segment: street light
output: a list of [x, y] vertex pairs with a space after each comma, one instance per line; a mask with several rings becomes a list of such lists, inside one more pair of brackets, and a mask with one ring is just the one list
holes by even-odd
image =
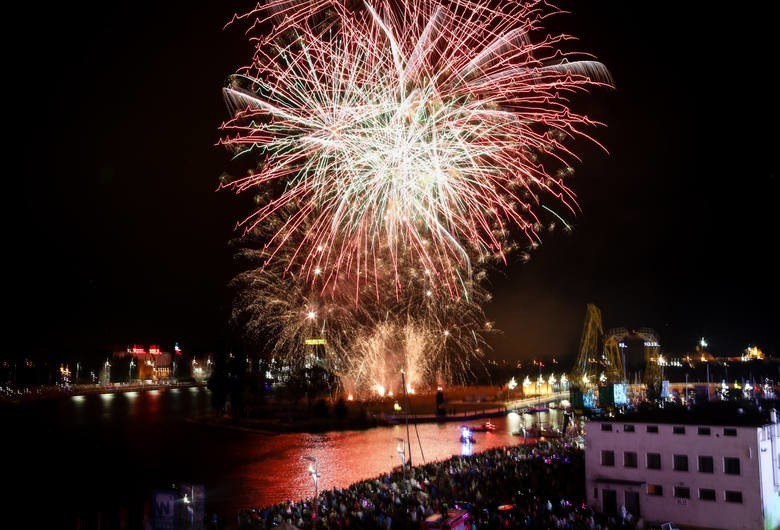
[[312, 517], [313, 523], [313, 527], [316, 527], [317, 510], [318, 490], [318, 480], [320, 475], [318, 471], [318, 463], [316, 458], [311, 456], [304, 456], [305, 459], [310, 461], [308, 472], [311, 476], [314, 483], [315, 489], [315, 494], [313, 504], [313, 513]]
[[405, 439], [398, 437], [394, 438], [399, 442], [397, 447], [397, 451], [401, 459], [402, 466], [402, 470], [404, 483], [406, 482], [406, 471], [405, 464], [406, 460], [405, 449]]
[[129, 366], [128, 382], [129, 384], [132, 380], [132, 370], [135, 365], [134, 360], [135, 359], [131, 359]]
[[509, 398], [510, 394], [510, 391], [514, 391], [514, 390], [518, 385], [518, 384], [514, 376], [513, 376], [508, 382], [506, 386], [505, 395], [505, 403], [504, 408], [508, 407]]

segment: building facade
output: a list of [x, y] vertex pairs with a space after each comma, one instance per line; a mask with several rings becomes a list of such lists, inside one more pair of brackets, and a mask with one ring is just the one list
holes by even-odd
[[122, 361], [130, 364], [125, 373], [123, 364], [122, 375], [117, 374], [119, 378], [126, 375], [128, 380], [153, 381], [163, 381], [175, 378], [176, 357], [180, 357], [180, 352], [176, 348], [176, 355], [162, 351], [159, 345], [152, 344], [147, 348], [141, 345], [134, 344], [123, 351], [114, 352], [113, 357], [115, 361]]
[[679, 411], [646, 415], [639, 414], [594, 420], [588, 424], [586, 439], [586, 501], [597, 510], [607, 513], [620, 513], [622, 508], [647, 521], [671, 521], [678, 525], [722, 530], [775, 530], [780, 528], [780, 425], [775, 411], [754, 414], [725, 411], [700, 414], [694, 411]]

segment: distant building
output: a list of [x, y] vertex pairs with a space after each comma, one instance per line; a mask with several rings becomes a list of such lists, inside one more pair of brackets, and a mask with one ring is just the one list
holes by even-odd
[[678, 525], [727, 530], [774, 530], [780, 527], [780, 425], [775, 411], [748, 411], [724, 404], [711, 404], [707, 407], [690, 411], [680, 408], [594, 420], [588, 424], [586, 439], [586, 501], [600, 512], [620, 514], [623, 507], [636, 518], [659, 521], [671, 521]]
[[130, 379], [149, 380], [156, 381], [169, 379], [175, 377], [174, 371], [175, 365], [175, 357], [181, 355], [177, 349], [176, 356], [168, 352], [163, 352], [158, 345], [153, 344], [146, 348], [138, 344], [134, 344], [123, 351], [115, 352], [113, 355], [115, 359], [124, 359], [131, 358], [134, 362], [132, 370], [128, 371], [128, 375], [131, 371], [134, 376]]

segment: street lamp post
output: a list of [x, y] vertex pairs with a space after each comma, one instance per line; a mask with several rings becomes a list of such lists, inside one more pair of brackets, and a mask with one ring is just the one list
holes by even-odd
[[399, 437], [395, 439], [399, 442], [396, 449], [401, 459], [402, 466], [402, 470], [404, 485], [406, 482], [406, 469], [405, 464], [406, 460], [405, 449], [405, 440]]
[[135, 359], [131, 359], [130, 362], [129, 367], [128, 380], [128, 384], [132, 382], [132, 370], [135, 365], [134, 360]]
[[507, 384], [506, 399], [505, 407], [509, 400], [509, 395], [510, 391], [514, 391], [514, 390], [518, 385], [518, 384], [514, 376], [513, 376]]
[[[405, 418], [407, 435], [407, 439], [411, 449], [411, 444], [409, 432], [409, 413], [410, 407], [407, 392], [405, 380], [405, 372], [402, 368], [401, 372], [402, 384], [405, 400], [404, 404], [406, 408], [405, 413]], [[411, 459], [411, 452], [409, 456], [410, 468], [412, 464]]]
[[317, 511], [318, 491], [318, 480], [320, 475], [318, 469], [318, 463], [316, 457], [308, 456], [303, 457], [310, 461], [308, 472], [311, 476], [314, 483], [315, 489], [315, 494], [313, 502], [313, 513], [312, 518], [313, 522], [312, 524], [313, 528], [316, 528]]

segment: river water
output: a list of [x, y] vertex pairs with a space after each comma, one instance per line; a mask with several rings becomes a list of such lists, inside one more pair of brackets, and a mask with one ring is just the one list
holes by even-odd
[[[405, 425], [318, 434], [301, 433], [272, 435], [205, 425], [188, 420], [210, 412], [210, 392], [202, 387], [72, 397], [49, 401], [2, 405], [0, 409], [6, 459], [14, 492], [9, 508], [36, 526], [44, 521], [55, 524], [52, 528], [98, 528], [114, 528], [125, 520], [127, 528], [141, 528], [150, 495], [155, 490], [182, 482], [205, 485], [207, 513], [219, 513], [232, 529], [239, 509], [313, 496], [314, 488], [305, 457], [316, 457], [320, 470], [319, 490], [341, 487], [378, 475], [401, 463], [397, 439], [408, 437]], [[523, 443], [523, 439], [510, 434], [536, 421], [560, 425], [556, 409], [537, 416], [511, 414], [490, 420], [498, 427], [494, 432], [475, 432], [476, 443], [470, 448], [459, 442], [458, 422], [410, 424], [411, 451], [405, 448], [414, 465], [495, 447]]]

